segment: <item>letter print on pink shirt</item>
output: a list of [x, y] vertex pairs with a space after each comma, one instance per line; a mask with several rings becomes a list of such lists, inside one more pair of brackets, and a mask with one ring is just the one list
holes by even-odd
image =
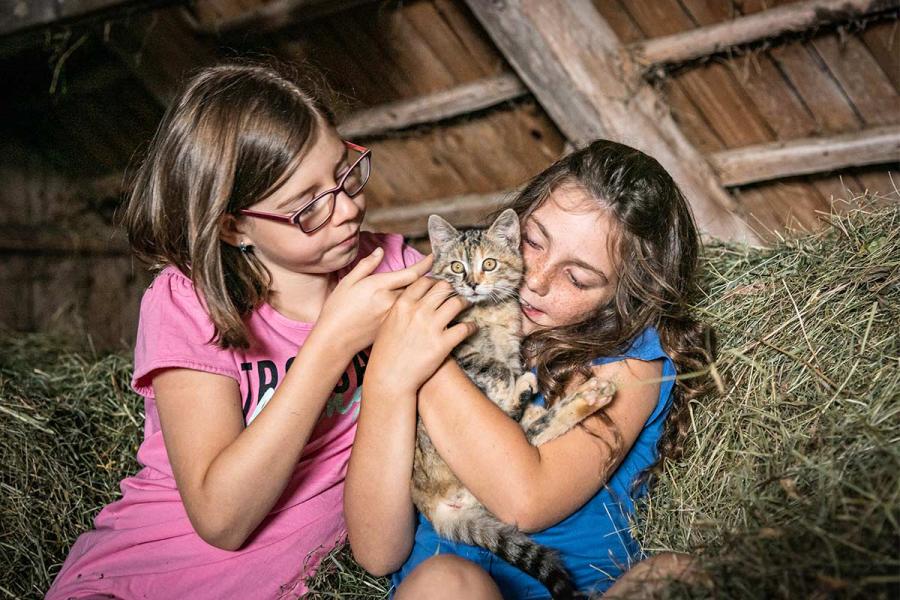
[[[266, 359], [249, 362], [242, 362], [240, 366], [246, 384], [247, 394], [243, 401], [242, 408], [245, 424], [249, 425], [262, 411], [274, 395], [281, 376], [276, 362]], [[351, 420], [355, 422], [358, 416], [361, 396], [361, 386], [368, 358], [367, 352], [363, 351], [354, 356], [351, 362], [351, 368], [344, 372], [335, 387], [320, 417], [320, 421], [337, 415], [345, 415], [352, 412]], [[295, 357], [291, 357], [286, 363], [283, 370], [284, 375], [292, 364]], [[257, 399], [256, 406], [251, 409], [254, 394]], [[354, 390], [352, 394], [347, 397], [350, 390]], [[349, 373], [352, 369], [353, 379]]]

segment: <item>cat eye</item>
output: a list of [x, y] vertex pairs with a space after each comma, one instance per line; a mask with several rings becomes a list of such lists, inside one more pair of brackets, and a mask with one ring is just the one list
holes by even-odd
[[497, 264], [496, 260], [492, 258], [488, 258], [483, 261], [482, 266], [483, 271], [491, 271], [496, 268]]
[[461, 262], [457, 261], [453, 261], [450, 266], [452, 272], [457, 274], [461, 274], [465, 272], [465, 267]]

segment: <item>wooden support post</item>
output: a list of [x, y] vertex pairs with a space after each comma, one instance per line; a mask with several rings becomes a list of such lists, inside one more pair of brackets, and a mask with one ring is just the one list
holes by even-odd
[[837, 22], [844, 22], [874, 13], [900, 8], [900, 0], [807, 0], [784, 5], [732, 20], [679, 33], [650, 39], [630, 45], [628, 49], [638, 63], [647, 66], [683, 62], [724, 51], [732, 47], [782, 35], [786, 33], [802, 31]]
[[351, 114], [340, 122], [338, 130], [341, 135], [349, 139], [374, 136], [422, 124], [431, 123], [485, 109], [528, 94], [528, 90], [515, 74], [506, 73], [499, 75], [485, 78], [449, 89], [412, 99], [388, 103], [359, 111]]
[[887, 163], [893, 163], [895, 168], [900, 168], [900, 125], [873, 128], [851, 133], [827, 137], [817, 137], [763, 144], [713, 153], [710, 160], [725, 185], [734, 186], [791, 176], [822, 172], [848, 167]]
[[628, 144], [656, 158], [669, 172], [685, 193], [700, 227], [708, 235], [725, 239], [756, 242], [759, 238], [735, 212], [735, 203], [719, 182], [707, 161], [683, 135], [653, 89], [622, 62], [622, 47], [615, 33], [588, 0], [571, 0], [564, 2], [547, 2], [543, 0], [465, 0], [504, 55], [566, 137], [580, 146], [601, 137]]

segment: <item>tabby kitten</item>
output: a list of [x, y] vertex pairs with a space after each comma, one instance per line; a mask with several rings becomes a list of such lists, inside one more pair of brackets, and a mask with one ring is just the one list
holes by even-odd
[[[475, 322], [479, 329], [454, 350], [455, 359], [477, 386], [508, 415], [521, 423], [530, 442], [539, 445], [561, 435], [611, 400], [614, 390], [612, 384], [589, 380], [573, 393], [547, 409], [529, 403], [537, 384], [534, 375], [525, 371], [521, 357], [522, 328], [518, 292], [523, 276], [518, 215], [508, 208], [488, 228], [459, 231], [439, 216], [431, 215], [428, 224], [434, 259], [431, 276], [449, 281], [456, 293], [474, 304], [457, 318]], [[514, 526], [503, 523], [492, 514], [464, 487], [437, 453], [422, 422], [419, 418], [412, 484], [412, 499], [419, 511], [424, 514], [442, 537], [486, 548], [541, 581], [555, 598], [572, 598], [575, 592], [570, 578], [556, 552], [533, 541]]]

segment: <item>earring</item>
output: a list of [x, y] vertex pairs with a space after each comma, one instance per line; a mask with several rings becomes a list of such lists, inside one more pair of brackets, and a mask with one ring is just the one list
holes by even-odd
[[247, 244], [244, 242], [240, 242], [239, 247], [240, 251], [244, 254], [248, 254], [252, 248], [252, 246]]

